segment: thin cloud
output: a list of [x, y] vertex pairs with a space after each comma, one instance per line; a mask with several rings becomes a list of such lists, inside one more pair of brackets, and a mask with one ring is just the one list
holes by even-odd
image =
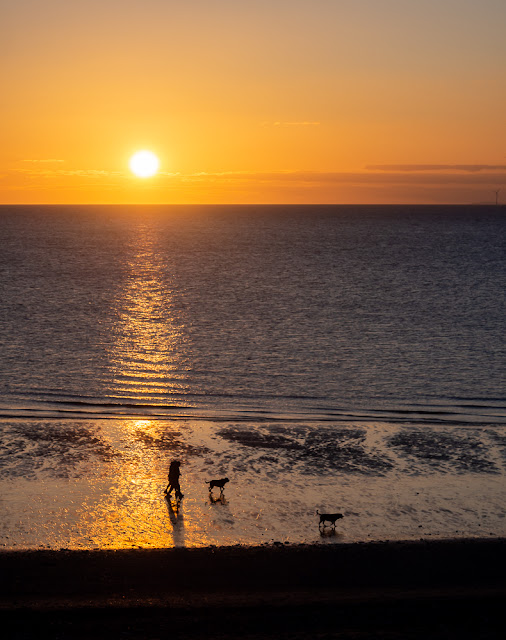
[[103, 170], [89, 169], [83, 170], [78, 169], [74, 170], [66, 170], [56, 171], [57, 175], [80, 176], [84, 177], [89, 176], [118, 176], [123, 175], [123, 172], [115, 171]]
[[486, 171], [502, 171], [506, 170], [506, 165], [467, 164], [383, 164], [378, 165], [370, 165], [366, 166], [366, 170], [373, 171], [396, 172], [423, 172], [427, 171], [434, 172], [450, 172], [454, 171], [461, 172], [474, 173]]
[[41, 163], [45, 164], [50, 163], [63, 163], [66, 161], [62, 159], [25, 159], [21, 161], [27, 163]]
[[[225, 171], [215, 172], [203, 171], [187, 173], [177, 172], [159, 172], [157, 181], [144, 185], [156, 188], [173, 187], [179, 184], [189, 184], [200, 185], [212, 183], [216, 185], [235, 184], [242, 187], [249, 184], [283, 186], [298, 185], [304, 188], [338, 186], [397, 186], [425, 186], [431, 188], [453, 187], [472, 188], [497, 188], [502, 184], [506, 184], [506, 165], [480, 165], [481, 169], [472, 171], [468, 169], [451, 170], [451, 165], [420, 165], [426, 167], [444, 167], [444, 170], [415, 170], [405, 168], [419, 165], [401, 165], [403, 170], [393, 170], [394, 165], [374, 165], [383, 167], [388, 166], [389, 170], [373, 170], [357, 172], [327, 172], [296, 170], [282, 170], [269, 172], [253, 171]], [[62, 169], [34, 165], [8, 172], [12, 175], [25, 176], [28, 180], [76, 179], [80, 178], [85, 181], [92, 180], [105, 186], [107, 180], [112, 180], [120, 186], [126, 180], [131, 181], [132, 176], [125, 172], [100, 169]], [[469, 165], [454, 165], [462, 168]]]
[[[455, 184], [477, 185], [482, 184], [497, 184], [506, 182], [506, 165], [399, 165], [403, 169], [396, 169], [397, 165], [370, 165], [369, 170], [352, 172], [288, 170], [272, 171], [198, 171], [189, 173], [162, 171], [157, 175], [161, 180], [173, 183], [182, 182], [190, 183], [215, 182], [237, 182], [323, 184], [430, 184], [434, 185]], [[34, 178], [97, 178], [131, 179], [130, 174], [123, 171], [114, 171], [103, 169], [69, 169], [51, 168], [36, 163], [12, 172]], [[463, 167], [480, 166], [478, 170]], [[424, 167], [424, 170], [417, 170], [413, 167]], [[371, 167], [378, 167], [374, 171]], [[456, 169], [451, 167], [461, 167]]]
[[[52, 177], [65, 176], [73, 176], [86, 177], [122, 175], [122, 172], [114, 171], [91, 169], [61, 169], [37, 168], [32, 168], [20, 169], [19, 173], [35, 176]], [[40, 160], [35, 162], [41, 162]]]
[[294, 171], [286, 170], [274, 172], [250, 172], [246, 171], [224, 172], [199, 172], [187, 174], [172, 174], [170, 177], [187, 182], [216, 181], [246, 181], [279, 183], [350, 184], [423, 184], [431, 185], [460, 184], [464, 185], [495, 184], [498, 179], [506, 182], [506, 173], [487, 172], [475, 172], [472, 176], [467, 172], [433, 172], [411, 172], [407, 171], [395, 172], [334, 172]]
[[318, 121], [277, 121], [273, 122], [263, 122], [261, 126], [288, 127], [306, 127], [319, 126], [322, 124]]

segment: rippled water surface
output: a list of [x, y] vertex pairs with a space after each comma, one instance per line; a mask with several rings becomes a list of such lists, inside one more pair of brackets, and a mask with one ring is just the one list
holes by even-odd
[[[0, 207], [0, 409], [2, 504], [0, 543], [7, 547], [111, 547], [257, 543], [275, 540], [323, 541], [465, 535], [504, 535], [504, 471], [506, 439], [505, 346], [505, 216], [502, 207]], [[169, 461], [176, 456], [183, 462], [185, 494], [182, 508], [177, 514], [162, 496]], [[319, 538], [314, 509], [345, 512], [336, 536]], [[208, 495], [205, 480], [229, 475], [224, 499]]]

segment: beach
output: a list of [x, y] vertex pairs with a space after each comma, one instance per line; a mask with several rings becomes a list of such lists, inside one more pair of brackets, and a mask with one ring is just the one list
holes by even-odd
[[[506, 538], [503, 425], [474, 426], [426, 425], [422, 427], [394, 423], [360, 422], [159, 420], [149, 419], [94, 420], [46, 419], [36, 421], [24, 418], [0, 420], [5, 455], [2, 459], [2, 519], [0, 523], [0, 550], [108, 550], [138, 548], [256, 546], [278, 542], [292, 544], [323, 544], [463, 538]], [[163, 498], [171, 459], [181, 460], [181, 487], [185, 496], [179, 507]], [[328, 529], [321, 536], [316, 509], [323, 513], [343, 512], [335, 531]], [[210, 494], [208, 480], [229, 477], [222, 495], [217, 488]]]
[[250, 638], [498, 638], [504, 636], [503, 611], [506, 593], [506, 540], [456, 540], [332, 545], [272, 545], [261, 547], [95, 551], [41, 551], [1, 552], [0, 565], [3, 578], [0, 589], [3, 628], [9, 630], [7, 637], [15, 639], [38, 637], [67, 638], [160, 638], [165, 637]]
[[[49, 419], [35, 423], [22, 420], [3, 420], [5, 444], [19, 447], [16, 455], [6, 456], [0, 529], [1, 615], [9, 640], [78, 639], [232, 638], [341, 639], [503, 638], [505, 595], [504, 475], [500, 429], [433, 427], [415, 431], [393, 424], [229, 423], [124, 419], [78, 422]], [[164, 498], [166, 471], [174, 454], [182, 460], [182, 504]], [[335, 528], [319, 527], [315, 510], [344, 513]], [[217, 488], [210, 494], [206, 480], [226, 473], [231, 477], [222, 495]]]

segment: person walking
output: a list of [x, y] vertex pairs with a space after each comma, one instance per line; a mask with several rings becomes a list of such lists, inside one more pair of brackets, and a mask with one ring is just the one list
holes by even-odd
[[168, 484], [165, 490], [165, 492], [169, 498], [173, 489], [175, 492], [175, 496], [176, 500], [180, 500], [184, 497], [181, 491], [179, 479], [181, 474], [180, 469], [180, 461], [172, 461], [169, 468], [168, 479]]

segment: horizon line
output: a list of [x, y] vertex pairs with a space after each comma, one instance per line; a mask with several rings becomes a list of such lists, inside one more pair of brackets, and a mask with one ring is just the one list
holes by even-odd
[[50, 203], [46, 202], [34, 203], [0, 203], [0, 207], [50, 206], [55, 207], [78, 206], [82, 207], [93, 206], [115, 207], [124, 206], [130, 207], [137, 206], [147, 206], [151, 207], [170, 206], [203, 206], [207, 207], [216, 206], [315, 206], [323, 207], [328, 206], [385, 206], [387, 207], [396, 206], [486, 206], [499, 207], [506, 206], [506, 203], [492, 201], [488, 202], [470, 202], [466, 203], [450, 202], [434, 203], [436, 202], [422, 202], [412, 203], [408, 202], [400, 203], [393, 202], [389, 203], [380, 203], [376, 202], [364, 203], [355, 203], [351, 202], [347, 203], [296, 203], [292, 202], [280, 203], [270, 202], [254, 203], [235, 202], [205, 203], [177, 203], [173, 202], [159, 203], [103, 203], [99, 202], [87, 203], [81, 203], [77, 202], [69, 203]]

